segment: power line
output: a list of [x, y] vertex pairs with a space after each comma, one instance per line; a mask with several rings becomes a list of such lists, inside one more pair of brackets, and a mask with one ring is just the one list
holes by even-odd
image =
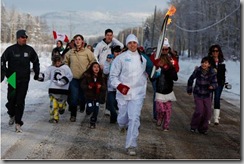
[[204, 28], [195, 30], [191, 30], [181, 27], [177, 24], [173, 22], [171, 23], [174, 25], [178, 28], [182, 30], [182, 31], [189, 32], [193, 32], [191, 33], [196, 32], [200, 32], [208, 29], [218, 24], [224, 20], [235, 12], [240, 8], [240, 3], [239, 6], [229, 14], [220, 20], [216, 22], [209, 26], [205, 27]]

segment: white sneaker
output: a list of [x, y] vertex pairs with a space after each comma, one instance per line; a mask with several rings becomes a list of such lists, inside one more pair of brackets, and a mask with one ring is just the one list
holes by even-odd
[[104, 112], [106, 116], [110, 116], [111, 114], [109, 110], [107, 109], [105, 109], [105, 112]]
[[136, 151], [134, 147], [131, 147], [127, 149], [127, 151], [128, 155], [133, 156], [137, 155], [136, 154]]
[[9, 125], [13, 125], [15, 121], [15, 116], [11, 117], [10, 117], [9, 121]]
[[16, 129], [16, 133], [22, 133], [23, 132], [20, 125], [18, 124], [16, 124], [15, 129]]

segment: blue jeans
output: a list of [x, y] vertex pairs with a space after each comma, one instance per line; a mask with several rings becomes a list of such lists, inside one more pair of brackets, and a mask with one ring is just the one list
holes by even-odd
[[214, 96], [213, 94], [214, 98], [214, 109], [220, 109], [220, 100], [221, 94], [223, 90], [223, 86], [224, 88], [223, 84], [222, 86], [217, 85], [219, 86], [214, 90]]
[[85, 100], [84, 93], [80, 86], [80, 80], [78, 79], [74, 79], [74, 77], [70, 83], [69, 89], [70, 91], [70, 104], [69, 104], [70, 106], [71, 116], [75, 116], [76, 118], [77, 112], [77, 106], [79, 103], [77, 102], [80, 102], [80, 104], [85, 104]]
[[95, 123], [97, 122], [97, 118], [99, 110], [99, 102], [95, 100], [87, 100], [86, 105], [86, 114], [89, 115], [92, 113], [92, 116], [90, 118], [90, 123]]
[[109, 110], [111, 114], [110, 118], [110, 122], [116, 122], [117, 120], [117, 113], [116, 111], [118, 108], [116, 97], [116, 91], [108, 91], [107, 94], [107, 104], [108, 110]]

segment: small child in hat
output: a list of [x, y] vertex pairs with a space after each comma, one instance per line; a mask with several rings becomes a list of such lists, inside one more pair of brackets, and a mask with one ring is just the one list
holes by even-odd
[[50, 104], [50, 117], [49, 122], [52, 123], [58, 123], [59, 119], [59, 114], [63, 114], [65, 110], [66, 106], [66, 103], [69, 91], [69, 84], [73, 77], [73, 75], [69, 67], [66, 65], [62, 63], [62, 57], [59, 55], [54, 55], [52, 58], [52, 65], [48, 67], [44, 73], [40, 73], [38, 81], [45, 81], [50, 80], [49, 90]]

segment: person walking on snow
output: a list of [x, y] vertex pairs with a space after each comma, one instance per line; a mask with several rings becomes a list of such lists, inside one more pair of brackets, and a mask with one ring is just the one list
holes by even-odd
[[174, 81], [178, 81], [177, 70], [179, 70], [175, 67], [174, 63], [169, 55], [168, 56], [169, 50], [169, 44], [168, 40], [165, 40], [164, 43], [162, 50], [162, 53], [159, 59], [155, 65], [161, 69], [159, 77], [156, 78], [156, 88], [155, 95], [156, 109], [157, 121], [157, 125], [162, 127], [162, 130], [167, 131], [169, 130], [169, 125], [172, 109], [172, 101], [176, 101], [176, 98], [174, 94], [173, 89]]
[[[114, 88], [111, 84], [111, 82], [109, 78], [108, 77], [107, 84], [107, 108], [110, 112], [111, 113], [110, 118], [110, 123], [116, 123], [117, 121], [117, 112], [116, 112], [118, 108], [116, 97], [116, 88]], [[109, 76], [110, 71], [111, 67], [111, 65], [113, 61], [117, 56], [121, 54], [121, 50], [120, 46], [115, 46], [113, 47], [112, 48], [112, 54], [110, 54], [107, 56], [107, 60], [105, 61], [104, 66], [103, 73], [107, 76]]]
[[51, 55], [51, 60], [53, 56], [53, 55], [58, 54], [56, 52], [58, 51], [61, 56], [64, 50], [63, 43], [61, 40], [57, 40], [56, 42], [56, 46], [57, 47], [53, 48]]
[[[163, 56], [167, 55], [175, 69], [176, 73], [180, 72], [179, 71], [179, 59], [177, 53], [170, 48], [169, 40], [166, 38], [165, 37], [164, 42], [161, 53], [162, 57]], [[153, 106], [153, 121], [156, 121], [157, 123], [157, 118], [156, 103], [155, 99], [156, 93], [156, 85], [157, 81], [156, 79], [160, 76], [161, 70], [161, 68], [157, 66], [157, 69], [153, 77], [154, 78], [150, 78], [154, 92], [153, 101], [154, 101]], [[156, 52], [153, 52], [150, 57], [151, 61], [155, 64], [157, 65], [158, 61], [160, 61], [160, 59], [155, 59]]]
[[75, 44], [75, 48], [74, 48], [70, 50], [66, 53], [64, 62], [69, 66], [71, 70], [73, 75], [73, 78], [70, 84], [69, 88], [70, 92], [69, 109], [71, 112], [70, 122], [75, 122], [76, 120], [78, 103], [80, 103], [80, 108], [81, 108], [83, 112], [85, 108], [85, 99], [84, 94], [85, 94], [82, 90], [80, 86], [80, 79], [83, 73], [87, 70], [91, 63], [92, 63], [96, 60], [94, 55], [89, 49], [84, 47], [84, 39], [82, 35], [78, 34], [74, 36]]
[[129, 34], [126, 39], [126, 43], [128, 50], [124, 52], [115, 58], [111, 66], [110, 76], [109, 77], [111, 81], [111, 85], [115, 88], [117, 88], [116, 93], [116, 97], [118, 104], [119, 111], [117, 120], [119, 127], [121, 131], [125, 131], [127, 128], [127, 133], [126, 138], [125, 147], [129, 155], [136, 155], [137, 141], [139, 133], [141, 111], [146, 94], [147, 81], [146, 64], [146, 60], [143, 56], [139, 54], [137, 50], [138, 46], [138, 38], [133, 34]]
[[30, 62], [34, 63], [33, 64], [33, 69], [35, 74], [34, 76], [34, 80], [38, 80], [39, 72], [40, 71], [38, 55], [32, 47], [26, 44], [28, 37], [25, 30], [18, 30], [16, 33], [17, 43], [8, 47], [4, 52], [1, 58], [1, 81], [3, 81], [5, 76], [8, 78], [16, 72], [16, 89], [10, 84], [8, 84], [8, 92], [7, 97], [8, 101], [6, 105], [10, 119], [9, 121], [9, 125], [13, 125], [15, 121], [15, 128], [16, 132], [22, 132], [21, 126], [25, 123], [22, 120], [22, 118], [24, 113], [25, 101], [26, 96], [30, 79], [30, 73], [31, 71], [30, 66]]
[[211, 67], [215, 69], [217, 73], [217, 75], [218, 87], [213, 91], [214, 109], [213, 116], [214, 120], [214, 124], [217, 125], [219, 124], [220, 107], [220, 100], [221, 94], [225, 85], [227, 84], [226, 81], [226, 65], [225, 65], [223, 53], [220, 46], [218, 45], [213, 45], [209, 48], [208, 57], [210, 57], [210, 61]]
[[123, 43], [122, 43], [115, 38], [113, 36], [113, 31], [110, 29], [106, 29], [105, 32], [105, 38], [96, 45], [94, 52], [94, 54], [98, 61], [100, 65], [101, 69], [103, 69], [105, 61], [106, 61], [108, 53], [109, 54], [111, 54], [111, 48], [117, 45], [119, 45], [121, 49], [124, 47]]
[[[216, 72], [211, 68], [210, 61], [209, 57], [203, 57], [201, 61], [201, 66], [195, 69], [191, 76], [189, 78], [187, 84], [187, 92], [189, 95], [194, 94], [195, 110], [192, 117], [191, 122], [191, 132], [196, 132], [197, 129], [199, 133], [203, 134], [207, 134], [208, 127], [209, 123], [208, 122], [211, 116], [211, 95], [213, 90], [217, 88], [218, 85], [217, 82]], [[193, 85], [195, 78], [197, 80], [195, 81], [194, 91], [192, 86]]]
[[[110, 29], [106, 29], [105, 32], [105, 38], [96, 45], [94, 52], [94, 56], [95, 56], [97, 60], [100, 65], [100, 66], [103, 71], [104, 64], [106, 61], [108, 53], [109, 54], [111, 54], [111, 47], [113, 47], [117, 45], [120, 46], [121, 50], [124, 46], [123, 43], [122, 43], [115, 38], [113, 36], [113, 31]], [[107, 104], [106, 102], [106, 108], [104, 113], [109, 116], [111, 115], [109, 109], [108, 111], [107, 107], [108, 109]], [[103, 94], [106, 95], [106, 92]]]
[[101, 69], [98, 63], [97, 62], [93, 62], [84, 74], [82, 75], [81, 80], [81, 85], [80, 85], [85, 94], [86, 104], [86, 114], [89, 115], [92, 113], [92, 115], [90, 118], [90, 128], [94, 129], [95, 128], [96, 128], [97, 117], [99, 112], [99, 106], [101, 95], [102, 92], [106, 90], [106, 82]]
[[66, 106], [66, 103], [69, 91], [69, 84], [73, 77], [73, 75], [69, 67], [68, 66], [63, 64], [62, 61], [62, 57], [59, 55], [53, 55], [52, 60], [53, 64], [47, 68], [45, 72], [44, 73], [40, 73], [38, 81], [45, 81], [50, 80], [49, 90], [48, 90], [50, 101], [50, 117], [49, 122], [52, 123], [58, 123], [59, 119], [59, 114], [63, 114], [65, 110]]

